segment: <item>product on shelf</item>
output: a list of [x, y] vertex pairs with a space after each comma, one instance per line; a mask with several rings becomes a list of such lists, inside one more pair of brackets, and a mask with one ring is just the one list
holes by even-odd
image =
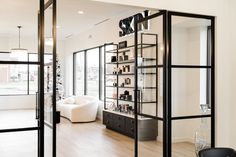
[[111, 56], [111, 62], [117, 62], [117, 57], [115, 56]]

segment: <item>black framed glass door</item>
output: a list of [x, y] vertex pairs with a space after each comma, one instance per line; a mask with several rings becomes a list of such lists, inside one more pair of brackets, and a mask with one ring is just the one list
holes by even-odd
[[[215, 147], [215, 47], [215, 17], [203, 15], [175, 12], [168, 12], [168, 38], [169, 52], [167, 57], [168, 59], [168, 100], [169, 126], [170, 130], [168, 133], [168, 144], [169, 149], [168, 154], [173, 157], [177, 156], [177, 151], [182, 151], [183, 156], [193, 157], [198, 156], [199, 151], [206, 148]], [[184, 144], [186, 145], [180, 147], [180, 143]]]
[[[165, 146], [163, 141], [165, 141], [164, 137], [165, 131], [163, 126], [165, 123], [164, 118], [165, 114], [164, 110], [165, 102], [165, 73], [165, 49], [164, 45], [165, 41], [165, 19], [166, 11], [161, 11], [151, 15], [143, 19], [138, 20], [135, 25], [135, 54], [136, 58], [135, 65], [135, 119], [136, 123], [135, 132], [135, 157], [142, 157], [147, 156], [152, 157], [165, 156], [164, 150]], [[141, 31], [144, 26], [149, 28], [145, 30]], [[152, 151], [148, 151], [151, 147]]]
[[[180, 155], [192, 157], [197, 155], [200, 150], [215, 146], [215, 51], [215, 17], [203, 15], [166, 11], [162, 10], [143, 19], [138, 20], [135, 25], [135, 55], [136, 59], [135, 66], [135, 115], [136, 125], [135, 130], [136, 134], [135, 139], [135, 156], [165, 156], [175, 157]], [[146, 138], [142, 139], [147, 132], [157, 138], [149, 139]], [[153, 154], [147, 151], [148, 148], [152, 149]], [[151, 26], [146, 30], [141, 30], [144, 27]]]
[[44, 59], [43, 64], [43, 68], [44, 72], [43, 76], [44, 84], [43, 86], [44, 90], [44, 106], [43, 110], [44, 134], [43, 139], [44, 137], [44, 148], [43, 152], [45, 157], [56, 157], [56, 125], [57, 121], [56, 102], [56, 51], [56, 0], [47, 0], [49, 1], [44, 1], [44, 36], [42, 36], [44, 45], [43, 50], [44, 50], [44, 54], [50, 54], [51, 58], [49, 59]]
[[[42, 0], [34, 1], [25, 3], [24, 1], [18, 0], [12, 7], [12, 3], [6, 3], [4, 8], [10, 8], [13, 10], [1, 10], [3, 15], [8, 16], [10, 11], [11, 12], [10, 16], [4, 19], [3, 23], [7, 23], [9, 26], [2, 26], [2, 33], [9, 34], [9, 28], [12, 27], [17, 31], [10, 36], [6, 35], [4, 38], [4, 42], [0, 47], [0, 67], [1, 71], [0, 92], [1, 105], [0, 114], [0, 137], [1, 141], [0, 150], [1, 157], [18, 156], [44, 157], [42, 150], [44, 142], [43, 111], [44, 104], [43, 97], [44, 95], [42, 86], [45, 81], [40, 78], [43, 78], [43, 58], [44, 60], [43, 51], [43, 23], [44, 1]], [[37, 57], [31, 60], [27, 57], [30, 52], [34, 52]], [[22, 10], [19, 12], [15, 11], [17, 10]], [[11, 41], [7, 39], [11, 37]], [[22, 19], [27, 16], [28, 18]], [[10, 30], [11, 31], [15, 32], [14, 30]]]

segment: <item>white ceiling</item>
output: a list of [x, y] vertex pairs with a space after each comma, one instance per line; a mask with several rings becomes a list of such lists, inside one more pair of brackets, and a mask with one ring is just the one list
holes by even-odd
[[9, 35], [16, 34], [17, 32], [17, 25], [22, 25], [24, 30], [24, 34], [29, 34], [32, 32], [38, 31], [37, 30], [37, 13], [38, 7], [37, 0], [0, 0], [0, 34], [3, 35]]
[[[96, 24], [106, 19], [109, 19], [124, 13], [125, 12], [133, 11], [137, 10], [137, 12], [145, 9], [136, 7], [124, 6], [120, 5], [97, 2], [89, 0], [57, 0], [57, 15], [58, 35], [59, 38], [62, 39], [72, 34], [78, 34], [84, 31], [92, 28]], [[39, 7], [39, 0], [0, 0], [0, 35], [7, 35], [5, 36], [13, 35], [17, 35], [17, 30], [16, 25], [23, 25], [22, 34], [24, 36], [33, 36], [37, 37], [37, 21], [38, 23], [37, 15]], [[47, 34], [46, 36], [50, 36], [49, 30], [51, 30], [52, 9], [49, 8], [45, 14], [45, 27]], [[76, 13], [80, 10], [84, 11], [83, 15]]]

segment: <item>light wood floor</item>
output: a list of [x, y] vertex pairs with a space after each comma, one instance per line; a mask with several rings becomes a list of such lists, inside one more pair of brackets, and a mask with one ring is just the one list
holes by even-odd
[[[61, 118], [61, 123], [57, 127], [57, 157], [133, 157], [134, 147], [134, 140], [128, 137], [112, 131], [107, 129], [99, 121], [91, 123], [75, 124], [70, 123], [67, 119]], [[37, 132], [22, 132], [18, 133], [4, 133], [0, 134], [0, 157], [37, 157]], [[34, 111], [29, 111], [0, 111], [0, 128], [24, 125], [20, 122], [29, 120], [26, 124], [35, 126], [35, 121], [31, 119], [34, 115]], [[155, 141], [150, 141], [146, 142], [139, 142], [139, 157], [162, 157], [162, 143]], [[181, 143], [177, 143], [173, 144], [173, 157], [195, 157], [194, 150], [194, 145], [190, 143], [185, 142]], [[50, 157], [51, 143], [51, 130], [47, 128], [45, 136], [46, 144], [45, 149], [47, 150], [46, 157]], [[16, 116], [15, 121], [8, 121], [9, 117]]]

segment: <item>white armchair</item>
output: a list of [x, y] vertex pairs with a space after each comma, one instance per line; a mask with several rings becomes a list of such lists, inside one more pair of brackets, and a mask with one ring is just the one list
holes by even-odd
[[96, 120], [96, 118], [98, 107], [99, 100], [97, 98], [90, 96], [73, 96], [66, 99], [59, 102], [58, 102], [57, 106], [57, 110], [61, 112], [61, 116], [66, 118], [70, 120], [72, 122], [91, 122]]

